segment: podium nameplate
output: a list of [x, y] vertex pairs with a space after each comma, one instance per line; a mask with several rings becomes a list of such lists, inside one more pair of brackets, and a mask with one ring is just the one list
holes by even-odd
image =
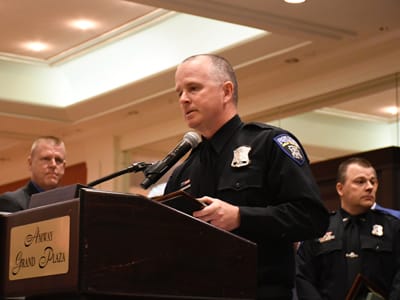
[[9, 280], [15, 280], [68, 273], [69, 261], [70, 216], [62, 216], [48, 220], [19, 226], [11, 228], [10, 237]]
[[0, 250], [0, 297], [14, 297], [38, 295], [67, 292], [74, 293], [78, 291], [79, 232], [79, 199], [73, 199], [61, 202], [0, 216], [0, 242], [3, 246]]

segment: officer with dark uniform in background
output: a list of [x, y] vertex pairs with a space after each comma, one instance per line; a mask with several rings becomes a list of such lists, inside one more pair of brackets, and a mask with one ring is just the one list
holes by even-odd
[[237, 113], [238, 89], [235, 75], [231, 66], [224, 58], [214, 55], [196, 55], [185, 60], [178, 66], [175, 76], [176, 89], [183, 114], [188, 126], [198, 131], [202, 136], [202, 141], [185, 162], [175, 170], [167, 184], [165, 194], [182, 188], [208, 205], [205, 208], [192, 214], [197, 218], [256, 242], [258, 247], [258, 299], [291, 300], [294, 281], [294, 255], [293, 242], [320, 236], [326, 229], [328, 222], [328, 213], [321, 201], [318, 188], [309, 168], [308, 159], [299, 141], [290, 133], [282, 129], [259, 123], [243, 123]]
[[330, 216], [330, 225], [324, 236], [318, 239], [306, 241], [300, 245], [296, 259], [297, 267], [296, 284], [298, 299], [329, 299], [336, 300], [345, 298], [353, 284], [357, 274], [361, 274], [372, 288], [387, 299], [400, 299], [400, 220], [384, 212], [370, 209], [375, 202], [375, 197], [378, 186], [378, 180], [375, 170], [368, 160], [363, 158], [353, 157], [341, 163], [338, 169], [336, 189], [341, 201], [341, 208]]

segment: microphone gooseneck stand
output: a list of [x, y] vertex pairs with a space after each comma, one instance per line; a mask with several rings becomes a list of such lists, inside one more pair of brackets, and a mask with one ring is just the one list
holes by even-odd
[[101, 183], [119, 176], [128, 173], [134, 172], [136, 173], [140, 171], [145, 171], [148, 167], [152, 165], [151, 163], [139, 162], [131, 165], [125, 169], [121, 170], [98, 179], [87, 184], [88, 186], [92, 187]]
[[184, 136], [182, 141], [170, 152], [169, 152], [165, 158], [161, 160], [151, 164], [143, 162], [135, 163], [125, 169], [121, 170], [99, 179], [89, 183], [88, 186], [92, 187], [98, 184], [126, 173], [143, 171], [145, 178], [141, 184], [142, 188], [146, 189], [157, 181], [191, 149], [195, 148], [201, 141], [200, 135], [195, 132], [187, 132]]

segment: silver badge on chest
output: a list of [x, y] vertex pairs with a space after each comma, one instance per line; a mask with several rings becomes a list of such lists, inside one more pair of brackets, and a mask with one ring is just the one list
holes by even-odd
[[381, 225], [376, 224], [374, 225], [373, 225], [371, 233], [372, 235], [381, 237], [382, 235], [383, 237], [383, 226]]
[[249, 153], [251, 149], [251, 147], [247, 146], [240, 146], [233, 151], [233, 159], [231, 163], [231, 166], [237, 168], [249, 165], [250, 161], [249, 157]]

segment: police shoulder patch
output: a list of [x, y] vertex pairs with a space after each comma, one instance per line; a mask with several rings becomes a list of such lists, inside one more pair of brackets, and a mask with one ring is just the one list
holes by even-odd
[[299, 165], [303, 165], [305, 161], [305, 156], [301, 148], [297, 142], [294, 138], [287, 134], [282, 134], [275, 137], [274, 136], [274, 140], [278, 145], [284, 152], [287, 155], [294, 161]]

